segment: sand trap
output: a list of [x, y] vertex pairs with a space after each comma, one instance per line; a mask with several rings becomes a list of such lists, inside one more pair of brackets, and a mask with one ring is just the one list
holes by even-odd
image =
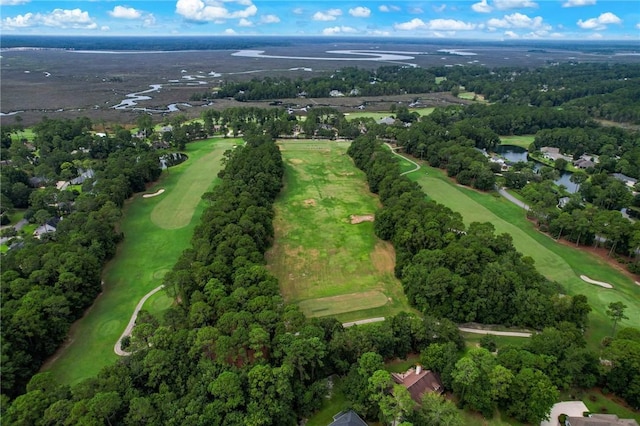
[[157, 196], [161, 194], [166, 190], [164, 189], [160, 189], [154, 193], [148, 194], [143, 194], [143, 198], [149, 198]]
[[364, 222], [373, 222], [375, 218], [376, 217], [372, 214], [369, 214], [365, 215], [351, 215], [350, 218], [350, 223], [352, 224], [356, 224]]
[[304, 200], [304, 206], [307, 207], [311, 207], [316, 206], [316, 200], [312, 199], [306, 199], [308, 200]]
[[635, 280], [635, 284], [640, 286], [640, 282], [636, 281]]
[[588, 277], [585, 275], [580, 275], [580, 278], [584, 281], [588, 283], [600, 286], [606, 288], [612, 288], [614, 287], [610, 284], [605, 282], [593, 280]]

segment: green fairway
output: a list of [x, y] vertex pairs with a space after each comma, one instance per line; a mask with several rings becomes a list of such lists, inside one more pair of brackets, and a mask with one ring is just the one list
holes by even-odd
[[[299, 303], [305, 313], [310, 316], [334, 315], [343, 321], [390, 315], [409, 308], [400, 284], [393, 274], [395, 253], [391, 245], [376, 238], [373, 232], [373, 215], [378, 207], [378, 199], [370, 194], [363, 173], [356, 168], [346, 153], [349, 143], [337, 142], [287, 141], [279, 143], [286, 166], [284, 190], [275, 203], [276, 217], [274, 223], [276, 233], [275, 243], [267, 254], [268, 266], [280, 282], [281, 292], [288, 302]], [[361, 217], [364, 221], [352, 225], [352, 215]]]
[[500, 136], [500, 140], [502, 145], [511, 145], [518, 146], [525, 149], [528, 149], [530, 145], [534, 142], [535, 135], [513, 135], [511, 136]]
[[[533, 225], [526, 219], [524, 210], [495, 193], [483, 193], [458, 185], [446, 176], [445, 172], [439, 169], [424, 166], [420, 171], [406, 175], [421, 185], [428, 197], [462, 214], [465, 223], [478, 222], [491, 222], [498, 233], [509, 233], [517, 250], [535, 260], [537, 269], [548, 278], [561, 284], [568, 294], [583, 294], [587, 296], [593, 309], [590, 318], [590, 327], [587, 333], [587, 338], [592, 349], [597, 347], [602, 338], [610, 334], [612, 323], [606, 315], [606, 310], [609, 303], [622, 300], [628, 307], [625, 314], [630, 318], [620, 323], [621, 327], [627, 326], [640, 327], [640, 286], [636, 285], [632, 279], [594, 255], [569, 246], [558, 243], [548, 236], [537, 231]], [[579, 277], [584, 274], [593, 279], [610, 283], [615, 288], [609, 289], [586, 283]]]
[[[360, 112], [356, 112], [346, 113], [345, 116], [347, 120], [352, 120], [358, 118], [372, 118], [377, 121], [386, 117], [395, 116], [395, 114], [391, 112], [381, 112], [365, 111]], [[425, 116], [431, 114], [435, 108], [431, 107], [426, 108], [409, 108], [409, 112], [417, 112], [421, 116]]]
[[[95, 376], [103, 366], [113, 363], [117, 357], [113, 350], [114, 345], [124, 330], [136, 305], [143, 296], [162, 283], [163, 275], [172, 268], [179, 256], [189, 245], [193, 230], [205, 206], [204, 201], [192, 204], [188, 222], [180, 228], [162, 229], [151, 220], [153, 213], [165, 197], [176, 197], [172, 194], [193, 190], [192, 186], [184, 186], [193, 182], [194, 178], [188, 178], [194, 165], [209, 182], [206, 186], [200, 182], [198, 198], [215, 184], [224, 151], [238, 143], [238, 139], [211, 139], [188, 144], [186, 154], [190, 157], [187, 161], [164, 172], [160, 179], [148, 192], [153, 193], [162, 187], [166, 191], [156, 197], [144, 198], [139, 194], [127, 202], [121, 228], [125, 236], [114, 259], [107, 266], [103, 274], [104, 290], [85, 316], [73, 326], [70, 336], [70, 343], [56, 354], [44, 369], [51, 370], [59, 383], [75, 383], [87, 377]], [[173, 302], [162, 291], [153, 296], [143, 308], [153, 313], [161, 312]], [[209, 161], [206, 167], [199, 161], [205, 158]], [[165, 205], [168, 210], [172, 205]]]

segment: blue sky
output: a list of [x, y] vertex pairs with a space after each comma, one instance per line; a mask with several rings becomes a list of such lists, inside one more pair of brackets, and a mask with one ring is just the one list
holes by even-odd
[[76, 1], [0, 0], [1, 34], [82, 35], [246, 35], [367, 36], [449, 38], [498, 40], [517, 39], [580, 40], [638, 40], [640, 48], [640, 0], [449, 0], [403, 1], [386, 0], [374, 1], [321, 1], [231, 0], [92, 0]]

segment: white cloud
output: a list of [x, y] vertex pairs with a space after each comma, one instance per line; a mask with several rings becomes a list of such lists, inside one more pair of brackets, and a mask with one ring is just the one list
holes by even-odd
[[145, 27], [149, 27], [155, 25], [156, 21], [156, 20], [153, 14], [148, 14], [144, 17], [143, 24]]
[[25, 4], [30, 2], [30, 0], [0, 0], [0, 6], [12, 6]]
[[279, 17], [275, 15], [271, 14], [267, 14], [269, 15], [265, 15], [261, 16], [260, 21], [261, 23], [268, 24], [278, 23], [281, 21]]
[[640, 22], [636, 24], [635, 27], [636, 29], [640, 29]]
[[108, 12], [109, 15], [115, 18], [126, 19], [138, 19], [143, 15], [140, 11], [133, 8], [117, 5], [119, 6], [115, 6], [113, 10]]
[[299, 7], [292, 9], [292, 13], [297, 14], [295, 15], [299, 15], [304, 13], [304, 10], [301, 8]]
[[503, 10], [521, 8], [537, 8], [538, 4], [532, 1], [528, 0], [494, 0], [495, 7], [499, 10]]
[[424, 14], [424, 10], [419, 7], [413, 7], [415, 8], [411, 8], [407, 11], [412, 14]]
[[398, 6], [392, 5], [380, 5], [378, 9], [382, 12], [395, 12], [400, 11], [400, 8]]
[[336, 17], [342, 15], [342, 11], [339, 9], [330, 9], [329, 11], [323, 12], [319, 11], [314, 14], [312, 18], [315, 21], [331, 21], [336, 20]]
[[415, 18], [410, 21], [394, 25], [394, 29], [404, 31], [409, 31], [421, 29], [427, 29], [427, 25], [420, 19], [419, 18]]
[[599, 40], [603, 38], [603, 35], [599, 33], [594, 33], [590, 35], [587, 37], [590, 39], [596, 40]]
[[591, 5], [595, 5], [596, 4], [596, 0], [568, 0], [563, 3], [562, 7], [579, 7]]
[[358, 6], [359, 7], [352, 8], [348, 11], [350, 15], [354, 17], [367, 18], [371, 15], [371, 11], [370, 9], [366, 7]]
[[489, 13], [491, 12], [493, 8], [487, 3], [487, 0], [482, 0], [481, 2], [473, 4], [472, 6], [472, 10], [479, 13]]
[[355, 33], [359, 31], [354, 28], [346, 26], [337, 26], [333, 27], [329, 27], [322, 30], [323, 35], [333, 35], [343, 33]]
[[510, 30], [506, 31], [505, 30], [504, 34], [507, 38], [514, 39], [519, 38], [519, 35], [516, 33]]
[[105, 25], [103, 26], [101, 26], [100, 30], [103, 31], [110, 31], [110, 27]]
[[226, 35], [236, 35], [237, 33], [234, 29], [230, 28], [229, 28], [224, 31], [225, 36]]
[[580, 28], [590, 30], [590, 29], [597, 30], [601, 30], [606, 29], [606, 26], [610, 24], [619, 24], [623, 21], [614, 14], [610, 12], [604, 12], [599, 17], [587, 19], [586, 21], [580, 20], [576, 23]]
[[476, 24], [467, 23], [462, 21], [450, 19], [436, 19], [425, 22], [418, 18], [415, 18], [410, 21], [394, 25], [394, 29], [403, 31], [422, 30], [445, 31], [459, 31], [472, 30], [476, 28]]
[[447, 7], [447, 5], [445, 4], [443, 4], [439, 6], [433, 6], [433, 10], [438, 13], [440, 13], [444, 11]]
[[65, 28], [74, 28], [93, 29], [97, 28], [97, 25], [89, 15], [89, 13], [78, 8], [74, 9], [55, 9], [50, 13], [42, 16], [41, 20], [45, 26]]
[[80, 29], [98, 29], [97, 25], [87, 12], [80, 9], [55, 9], [47, 14], [39, 14], [27, 13], [23, 15], [18, 15], [15, 17], [8, 17], [2, 20], [2, 27], [8, 29], [32, 27], [41, 25], [50, 27]]
[[494, 18], [490, 19], [487, 23], [488, 29], [505, 28], [523, 28], [550, 31], [551, 26], [543, 22], [543, 18], [539, 16], [532, 18], [520, 13], [515, 13], [510, 15], [505, 15], [502, 19]]
[[254, 25], [253, 22], [252, 22], [245, 18], [241, 18], [239, 21], [238, 25], [241, 27], [250, 27]]
[[[257, 7], [249, 0], [230, 0], [226, 1], [208, 0], [177, 0], [176, 5], [176, 13], [191, 21], [206, 22], [210, 21], [217, 22], [221, 22], [227, 19], [233, 19], [248, 18], [254, 16], [257, 12]], [[240, 7], [230, 11], [225, 5], [235, 5]]]
[[18, 15], [14, 18], [8, 17], [2, 21], [3, 27], [12, 28], [23, 28], [32, 26], [36, 25], [36, 21], [35, 17], [33, 13], [27, 13], [23, 15]]

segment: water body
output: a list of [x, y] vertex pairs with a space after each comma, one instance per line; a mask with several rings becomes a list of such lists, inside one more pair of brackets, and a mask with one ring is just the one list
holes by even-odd
[[[527, 150], [518, 146], [510, 145], [499, 145], [495, 150], [495, 152], [508, 161], [512, 163], [523, 162], [529, 161]], [[569, 193], [575, 193], [580, 187], [570, 180], [572, 173], [570, 172], [562, 171], [558, 179], [554, 181], [557, 185], [564, 185]], [[545, 164], [535, 161], [534, 170], [537, 171], [541, 170], [545, 165]]]

